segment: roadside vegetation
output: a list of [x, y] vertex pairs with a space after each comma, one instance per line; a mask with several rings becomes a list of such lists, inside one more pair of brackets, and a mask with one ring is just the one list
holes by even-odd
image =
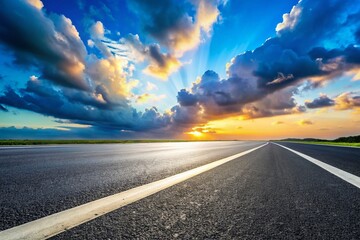
[[302, 143], [315, 144], [328, 145], [343, 146], [347, 146], [360, 147], [360, 135], [356, 136], [342, 137], [332, 140], [328, 140], [311, 138], [300, 139], [292, 138], [284, 139], [280, 141], [295, 142]]

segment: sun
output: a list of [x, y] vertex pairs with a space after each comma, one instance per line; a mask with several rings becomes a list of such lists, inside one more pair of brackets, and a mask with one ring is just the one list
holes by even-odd
[[188, 132], [188, 134], [193, 135], [195, 137], [202, 137], [203, 135], [203, 133], [198, 131], [190, 131], [192, 132]]

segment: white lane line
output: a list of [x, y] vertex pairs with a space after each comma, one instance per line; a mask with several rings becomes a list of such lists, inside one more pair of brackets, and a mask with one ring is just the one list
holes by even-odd
[[144, 185], [100, 199], [57, 213], [6, 230], [0, 232], [0, 239], [5, 239], [9, 240], [18, 239], [46, 239], [56, 235], [69, 229], [91, 220], [129, 204], [144, 198], [200, 174], [210, 170], [228, 162], [238, 158], [256, 150], [268, 144], [267, 143], [260, 146], [216, 161], [170, 177]]
[[295, 142], [287, 142], [290, 143], [303, 144], [312, 145], [319, 146], [334, 147], [352, 148], [359, 149], [360, 147], [358, 146], [349, 146], [335, 145], [325, 144], [311, 143]]
[[359, 188], [360, 188], [360, 177], [357, 176], [337, 168], [314, 158], [294, 150], [279, 144], [272, 142], [272, 143], [277, 145], [290, 151], [313, 163], [327, 171], [333, 174], [351, 184]]

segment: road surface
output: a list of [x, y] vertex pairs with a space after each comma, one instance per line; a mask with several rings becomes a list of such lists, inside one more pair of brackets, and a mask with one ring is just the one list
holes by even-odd
[[[54, 236], [53, 239], [125, 239], [129, 238], [150, 239], [205, 239], [260, 239], [264, 238], [281, 239], [360, 239], [360, 189], [298, 155], [273, 143], [263, 146], [264, 142], [227, 142], [166, 143], [51, 146], [8, 148], [0, 148], [0, 230], [4, 230], [111, 195], [149, 183], [261, 146], [261, 147], [247, 154], [159, 192]], [[287, 143], [280, 144], [351, 174], [356, 177], [360, 177], [360, 149]]]

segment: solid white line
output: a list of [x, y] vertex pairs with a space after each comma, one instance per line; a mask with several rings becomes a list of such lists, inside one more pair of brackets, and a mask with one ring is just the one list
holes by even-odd
[[97, 200], [42, 218], [0, 232], [0, 239], [5, 239], [9, 240], [16, 239], [46, 239], [105, 214], [158, 192], [200, 174], [254, 151], [268, 144], [267, 143], [260, 146], [216, 161], [170, 177], [144, 185]]
[[284, 148], [294, 153], [311, 162], [342, 179], [351, 184], [359, 188], [360, 188], [360, 177], [357, 176], [337, 168], [314, 158], [294, 150], [279, 144], [272, 142], [272, 143]]
[[351, 148], [360, 149], [360, 147], [358, 146], [349, 146], [335, 145], [327, 144], [329, 145], [325, 144], [310, 143], [294, 142], [289, 141], [288, 143], [303, 144], [311, 145], [320, 146], [336, 147]]

